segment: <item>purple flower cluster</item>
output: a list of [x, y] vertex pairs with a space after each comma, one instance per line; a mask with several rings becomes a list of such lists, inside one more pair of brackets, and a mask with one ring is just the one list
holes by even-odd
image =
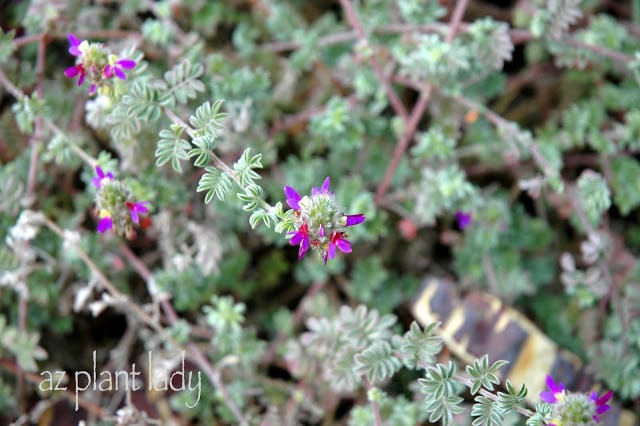
[[114, 55], [108, 54], [105, 46], [98, 43], [89, 43], [88, 41], [79, 39], [70, 33], [68, 36], [70, 46], [68, 50], [70, 54], [76, 57], [76, 64], [70, 67], [65, 70], [65, 76], [72, 79], [78, 77], [78, 86], [81, 86], [87, 76], [91, 82], [89, 93], [91, 94], [95, 93], [99, 85], [115, 76], [123, 80], [127, 78], [124, 70], [134, 69], [137, 63], [133, 60], [124, 58], [118, 58]]
[[[126, 235], [132, 235], [132, 224], [140, 225], [140, 214], [148, 213], [148, 201], [130, 201], [131, 196], [127, 186], [116, 180], [111, 172], [105, 173], [99, 166], [95, 166], [96, 176], [92, 179], [92, 183], [98, 191], [96, 195], [97, 199], [99, 221], [97, 227], [98, 233], [103, 233], [115, 227], [120, 234], [122, 229]], [[123, 215], [123, 210], [128, 213]]]
[[[541, 392], [540, 396], [541, 400], [550, 404], [554, 405], [554, 412], [552, 420], [547, 424], [550, 426], [561, 426], [572, 421], [584, 421], [591, 420], [595, 423], [600, 422], [600, 416], [610, 409], [608, 402], [613, 397], [613, 392], [609, 391], [599, 396], [594, 390], [587, 399], [585, 394], [567, 392], [563, 383], [557, 383], [552, 377], [548, 375], [546, 381], [548, 390]], [[575, 416], [581, 417], [575, 420]]]
[[346, 215], [337, 208], [334, 195], [330, 190], [330, 178], [327, 177], [320, 188], [312, 187], [311, 195], [302, 197], [295, 189], [289, 186], [284, 187], [287, 204], [294, 210], [296, 230], [288, 233], [291, 237], [290, 244], [299, 246], [298, 257], [302, 258], [310, 248], [318, 250], [325, 264], [336, 255], [337, 249], [347, 254], [352, 251], [351, 242], [347, 240], [346, 228], [362, 223], [365, 219], [364, 214]]

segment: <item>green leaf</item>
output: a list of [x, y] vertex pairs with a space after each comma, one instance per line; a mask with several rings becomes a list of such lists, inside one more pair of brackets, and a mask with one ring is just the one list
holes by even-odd
[[463, 402], [463, 398], [457, 395], [449, 395], [445, 397], [437, 399], [426, 399], [424, 408], [429, 414], [429, 421], [434, 423], [440, 420], [444, 426], [452, 425], [453, 415], [461, 413], [465, 410], [459, 405]]
[[378, 383], [388, 379], [399, 369], [401, 364], [399, 360], [393, 356], [392, 347], [387, 341], [382, 340], [376, 342], [360, 353], [355, 355], [355, 370], [358, 374], [365, 375], [370, 383]]
[[189, 158], [188, 151], [192, 146], [182, 137], [184, 130], [181, 125], [173, 124], [170, 129], [162, 129], [159, 134], [160, 138], [158, 142], [155, 154], [156, 158], [156, 166], [160, 167], [170, 161], [173, 168], [177, 172], [182, 173], [182, 168], [179, 160], [185, 160]]
[[207, 166], [210, 162], [213, 155], [213, 150], [215, 146], [215, 142], [212, 138], [207, 135], [203, 135], [193, 139], [193, 143], [194, 147], [189, 150], [188, 155], [189, 158], [193, 157], [197, 157], [194, 162], [195, 167], [203, 167]]
[[637, 160], [626, 156], [619, 156], [611, 159], [611, 181], [610, 183], [614, 193], [614, 201], [623, 215], [627, 215], [632, 210], [640, 205], [640, 166]]
[[205, 86], [198, 78], [203, 74], [204, 68], [200, 63], [193, 64], [188, 60], [184, 60], [165, 73], [164, 78], [168, 85], [168, 90], [163, 93], [163, 97], [171, 97], [171, 101], [166, 100], [169, 104], [173, 104], [173, 98], [180, 104], [185, 104], [188, 100], [196, 98], [198, 92], [204, 92]]
[[126, 108], [127, 120], [134, 118], [146, 122], [152, 122], [158, 120], [161, 114], [161, 105], [157, 91], [154, 86], [140, 80], [136, 80], [131, 87], [126, 95], [123, 96], [121, 100], [122, 105]]
[[206, 167], [205, 172], [200, 179], [197, 189], [197, 192], [201, 192], [206, 191], [205, 198], [205, 203], [209, 204], [215, 195], [221, 202], [231, 187], [232, 182], [230, 177], [226, 174], [213, 167]]
[[8, 57], [12, 54], [15, 49], [15, 45], [13, 42], [15, 35], [16, 30], [12, 30], [5, 33], [0, 32], [0, 64], [6, 61]]
[[24, 96], [14, 104], [11, 108], [15, 115], [17, 125], [21, 132], [25, 134], [31, 134], [33, 131], [33, 123], [37, 117], [46, 115], [48, 111], [47, 105], [45, 104], [44, 100], [38, 98], [38, 94], [34, 92], [31, 96]]
[[426, 370], [434, 361], [436, 356], [442, 349], [442, 340], [439, 336], [435, 335], [435, 329], [439, 326], [438, 322], [433, 323], [422, 330], [415, 320], [411, 325], [409, 330], [402, 337], [394, 336], [393, 342], [402, 356], [402, 360], [407, 367], [412, 368], [421, 368]]
[[502, 360], [498, 360], [489, 367], [488, 359], [488, 355], [484, 355], [481, 359], [475, 359], [472, 366], [467, 366], [466, 371], [471, 377], [472, 382], [471, 391], [472, 394], [476, 394], [481, 387], [491, 391], [494, 389], [493, 384], [500, 384], [500, 379], [497, 374], [498, 370], [509, 362]]
[[456, 394], [456, 383], [452, 380], [456, 372], [456, 366], [451, 360], [450, 362], [446, 365], [440, 363], [433, 367], [429, 367], [425, 373], [425, 377], [418, 380], [422, 386], [421, 391], [423, 393], [434, 399], [439, 399]]
[[475, 399], [476, 403], [472, 407], [471, 415], [475, 417], [472, 423], [473, 426], [479, 426], [483, 425], [492, 426], [501, 426], [504, 418], [504, 412], [495, 402], [488, 398], [483, 396], [477, 396]]
[[512, 410], [518, 405], [523, 402], [528, 392], [526, 386], [522, 383], [519, 389], [516, 389], [508, 379], [506, 382], [507, 393], [498, 392], [498, 406], [504, 410]]
[[270, 229], [273, 220], [276, 220], [270, 213], [263, 209], [257, 209], [250, 215], [249, 222], [252, 229], [255, 229], [261, 220]]
[[244, 187], [249, 184], [253, 184], [253, 180], [261, 179], [261, 176], [251, 169], [263, 168], [262, 167], [261, 159], [263, 154], [257, 154], [252, 157], [250, 155], [251, 148], [246, 148], [241, 156], [234, 165], [233, 168], [240, 182], [240, 185]]
[[212, 139], [215, 139], [218, 134], [218, 131], [224, 127], [223, 119], [227, 116], [225, 113], [219, 112], [223, 102], [222, 100], [218, 100], [212, 105], [207, 101], [198, 107], [193, 115], [188, 120], [195, 130], [196, 136], [201, 136], [206, 135]]

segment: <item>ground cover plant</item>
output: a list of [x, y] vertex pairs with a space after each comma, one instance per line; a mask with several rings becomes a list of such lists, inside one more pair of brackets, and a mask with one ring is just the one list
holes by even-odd
[[[612, 424], [614, 412], [640, 412], [640, 163], [640, 3], [609, 0], [438, 1], [434, 0], [22, 1], [0, 1], [0, 409], [0, 424], [245, 425], [534, 425]], [[426, 276], [448, 277], [463, 291], [484, 291], [523, 313], [560, 346], [582, 359], [590, 385], [574, 389], [553, 374], [543, 378], [546, 388], [527, 403], [528, 384], [500, 380], [507, 363], [484, 355], [468, 362], [452, 357], [437, 324], [417, 324], [408, 309]]]

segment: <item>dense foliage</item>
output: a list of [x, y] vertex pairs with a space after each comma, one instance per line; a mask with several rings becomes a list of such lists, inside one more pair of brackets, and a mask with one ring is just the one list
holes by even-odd
[[[501, 383], [498, 373], [505, 362], [481, 357], [466, 365], [447, 356], [436, 324], [414, 323], [407, 308], [426, 274], [453, 277], [463, 288], [490, 292], [531, 317], [557, 343], [579, 355], [605, 389], [612, 389], [616, 403], [631, 410], [640, 410], [640, 2], [598, 2], [593, 0], [528, 0], [519, 2], [437, 1], [436, 0], [227, 0], [92, 2], [83, 0], [0, 2], [0, 421], [18, 424], [280, 424], [414, 425], [420, 423], [499, 425], [565, 422], [569, 412], [588, 424], [605, 418], [611, 394], [573, 392], [548, 377], [549, 389], [535, 408], [525, 405], [526, 384]], [[126, 384], [106, 380], [118, 372], [143, 372]]]

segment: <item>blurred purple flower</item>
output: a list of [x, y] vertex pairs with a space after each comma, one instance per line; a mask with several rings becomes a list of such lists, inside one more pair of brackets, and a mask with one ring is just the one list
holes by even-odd
[[121, 59], [117, 61], [112, 65], [110, 64], [105, 67], [103, 73], [106, 78], [111, 78], [115, 75], [122, 80], [126, 80], [126, 75], [123, 69], [132, 69], [136, 66], [136, 62], [134, 60], [126, 59]]
[[301, 199], [301, 197], [295, 189], [289, 186], [285, 186], [284, 189], [285, 195], [287, 198], [287, 203], [291, 208], [295, 210], [299, 210], [300, 209], [299, 204], [298, 204]]
[[611, 407], [606, 403], [613, 397], [613, 392], [609, 391], [603, 394], [600, 398], [595, 391], [591, 393], [590, 398], [594, 403], [596, 407], [596, 413], [593, 417], [593, 420], [597, 422], [599, 421], [599, 416], [604, 413], [608, 411]]
[[312, 187], [311, 192], [311, 196], [315, 196], [320, 194], [331, 193], [329, 189], [330, 183], [330, 177], [327, 177], [319, 190], [317, 187]]
[[67, 68], [64, 72], [65, 76], [72, 79], [78, 76], [78, 81], [77, 86], [81, 86], [84, 81], [86, 75], [86, 71], [83, 65], [81, 64], [77, 64], [77, 65]]
[[328, 247], [323, 256], [324, 263], [326, 264], [328, 259], [334, 259], [336, 252], [336, 247], [340, 249], [344, 253], [349, 253], [352, 251], [351, 244], [348, 240], [345, 239], [346, 233], [342, 232], [333, 231], [331, 235]]
[[565, 389], [563, 383], [556, 383], [554, 379], [549, 375], [547, 375], [546, 380], [547, 386], [549, 390], [541, 392], [540, 399], [545, 402], [552, 404], [557, 403], [564, 393]]
[[471, 214], [470, 213], [466, 213], [462, 211], [458, 211], [455, 213], [455, 217], [457, 221], [458, 226], [462, 231], [466, 228], [470, 225], [471, 225], [473, 219]]
[[346, 215], [344, 216], [345, 220], [345, 225], [343, 226], [351, 226], [359, 224], [363, 222], [364, 222], [365, 218], [364, 214], [358, 214], [354, 215]]
[[79, 47], [80, 45], [83, 41], [74, 36], [72, 33], [68, 33], [68, 38], [70, 46], [69, 47], [68, 52], [74, 56], [80, 56], [81, 52], [80, 53]]
[[103, 171], [99, 166], [96, 166], [95, 169], [97, 177], [92, 178], [92, 182], [94, 186], [98, 189], [100, 189], [102, 184], [102, 181], [106, 179], [113, 179], [114, 175], [110, 172], [109, 171], [106, 175]]
[[97, 228], [98, 233], [103, 233], [113, 228], [113, 222], [111, 217], [107, 216], [103, 216], [98, 223]]
[[289, 241], [291, 245], [299, 245], [299, 259], [303, 258], [310, 245], [309, 240], [309, 236], [308, 227], [307, 223], [303, 223], [297, 231], [289, 232], [289, 234], [293, 234]]
[[134, 203], [130, 202], [125, 203], [126, 207], [129, 209], [131, 218], [135, 224], [139, 224], [139, 214], [148, 212], [148, 208], [146, 206], [148, 203], [148, 201], [139, 201]]

